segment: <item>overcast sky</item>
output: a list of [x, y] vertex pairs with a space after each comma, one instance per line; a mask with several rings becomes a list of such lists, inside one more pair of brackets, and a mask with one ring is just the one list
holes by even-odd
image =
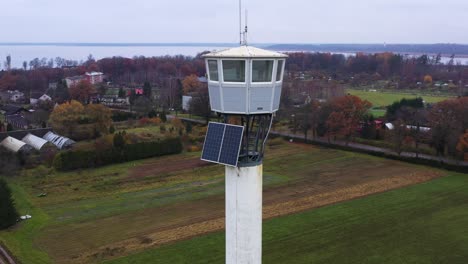
[[[60, 0], [0, 0], [0, 42], [169, 42], [203, 42], [234, 43], [238, 41], [238, 0], [82, 0], [78, 1]], [[293, 0], [243, 0], [243, 6], [248, 8], [249, 42], [262, 43], [461, 43], [468, 44], [468, 0]]]

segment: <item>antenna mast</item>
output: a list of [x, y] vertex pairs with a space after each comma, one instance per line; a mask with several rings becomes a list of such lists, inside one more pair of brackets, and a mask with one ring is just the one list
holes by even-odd
[[244, 31], [242, 31], [242, 6], [241, 1], [243, 0], [239, 0], [239, 29], [240, 39], [239, 44], [242, 45], [247, 45], [247, 33], [248, 29], [247, 24], [247, 10], [245, 10], [245, 24]]
[[241, 0], [239, 0], [239, 32], [240, 36], [239, 40], [239, 44], [242, 45], [242, 18], [241, 14], [242, 12], [241, 13], [242, 8], [241, 4]]

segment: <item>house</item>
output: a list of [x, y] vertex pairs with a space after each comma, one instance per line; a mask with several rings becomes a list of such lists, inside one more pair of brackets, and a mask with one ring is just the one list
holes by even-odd
[[17, 114], [15, 115], [10, 115], [6, 116], [6, 121], [7, 123], [12, 125], [15, 129], [28, 129], [29, 125], [29, 123], [26, 118], [22, 115], [21, 114]]
[[85, 75], [86, 79], [92, 84], [102, 83], [103, 81], [104, 74], [101, 72], [86, 72]]
[[66, 77], [65, 80], [68, 88], [70, 88], [72, 86], [76, 85], [80, 82], [88, 79], [84, 76], [73, 76], [71, 77]]
[[52, 98], [46, 94], [43, 94], [39, 96], [35, 95], [37, 96], [32, 96], [30, 99], [30, 103], [31, 105], [35, 105], [41, 102], [50, 101], [52, 101]]
[[17, 90], [11, 91], [13, 90], [8, 90], [4, 92], [0, 92], [0, 100], [6, 102], [19, 102], [25, 99], [24, 98], [24, 93]]
[[186, 111], [189, 111], [190, 105], [190, 101], [192, 100], [192, 96], [188, 95], [183, 95], [182, 98], [182, 109]]

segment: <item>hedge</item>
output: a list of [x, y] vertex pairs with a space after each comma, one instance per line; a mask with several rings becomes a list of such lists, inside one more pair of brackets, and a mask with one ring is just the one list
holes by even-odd
[[63, 171], [76, 169], [97, 167], [110, 164], [124, 162], [141, 159], [158, 156], [181, 153], [183, 149], [182, 143], [180, 138], [168, 138], [168, 139], [149, 142], [144, 142], [126, 145], [121, 149], [113, 148], [97, 152], [96, 150], [71, 150], [59, 153], [54, 157], [53, 165], [55, 169]]

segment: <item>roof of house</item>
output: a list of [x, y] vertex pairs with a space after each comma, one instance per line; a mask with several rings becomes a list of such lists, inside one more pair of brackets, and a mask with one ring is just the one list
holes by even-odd
[[37, 150], [41, 150], [43, 146], [50, 142], [42, 138], [36, 136], [30, 133], [23, 138], [22, 137], [22, 141], [31, 146], [35, 149]]
[[6, 138], [0, 142], [0, 146], [2, 146], [11, 151], [16, 153], [17, 152], [21, 150], [26, 150], [31, 149], [31, 146], [29, 146], [24, 142], [19, 140], [12, 137], [8, 137]]
[[243, 46], [216, 51], [203, 55], [204, 58], [219, 58], [217, 57], [226, 58], [286, 58], [287, 55], [277, 52], [262, 49], [250, 46], [244, 45]]
[[80, 80], [86, 78], [83, 76], [69, 76], [71, 77], [67, 77], [64, 79], [75, 80]]
[[6, 117], [6, 121], [16, 127], [20, 127], [22, 128], [28, 126], [29, 123], [28, 120], [21, 115], [19, 114], [16, 114], [12, 115], [7, 115]]
[[5, 112], [5, 115], [12, 115], [20, 112], [21, 111], [27, 111], [23, 107], [14, 105], [4, 105], [0, 107], [0, 111], [1, 111]]
[[89, 76], [94, 76], [103, 75], [103, 73], [101, 72], [86, 72], [85, 74]]
[[75, 143], [76, 142], [66, 137], [61, 136], [49, 131], [42, 138], [52, 143], [60, 149], [62, 149], [71, 145]]

